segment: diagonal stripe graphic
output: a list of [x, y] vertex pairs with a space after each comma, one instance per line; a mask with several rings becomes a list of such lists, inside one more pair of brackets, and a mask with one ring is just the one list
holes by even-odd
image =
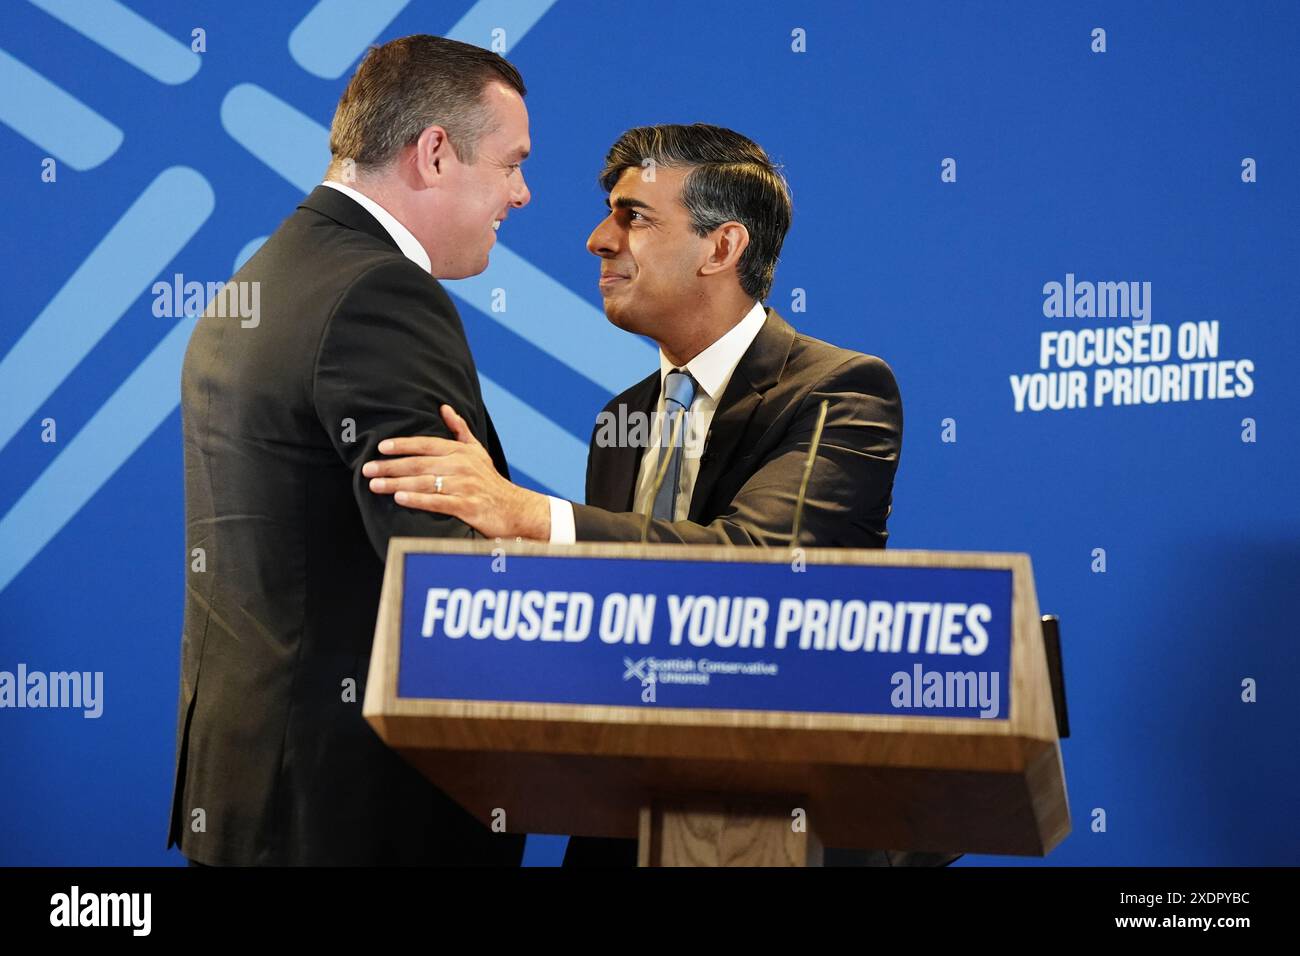
[[233, 87], [223, 99], [220, 112], [222, 125], [230, 136], [256, 158], [306, 195], [322, 180], [330, 156], [328, 130], [308, 116], [256, 84], [244, 83]]
[[99, 166], [114, 154], [125, 137], [119, 128], [74, 97], [4, 51], [0, 49], [0, 87], [6, 91], [0, 99], [0, 120], [58, 160], [79, 171], [85, 171]]
[[587, 445], [480, 372], [479, 376], [485, 405], [491, 412], [509, 463], [514, 464], [558, 495], [576, 501], [584, 499]]
[[[214, 210], [215, 196], [205, 177], [186, 167], [171, 167], [152, 181], [119, 219], [0, 362], [0, 448], [4, 447], [165, 267], [183, 249]], [[177, 391], [173, 381], [168, 393]]]
[[190, 49], [189, 45], [174, 38], [117, 0], [28, 0], [34, 5], [156, 80], [171, 85], [183, 84], [197, 73], [201, 65], [201, 57]]
[[490, 48], [494, 39], [493, 30], [503, 30], [504, 52], [512, 50], [519, 41], [554, 4], [557, 0], [478, 0], [446, 34], [446, 38]]
[[183, 318], [102, 406], [0, 521], [0, 591], [4, 590], [30, 562], [175, 409], [181, 363], [194, 322]]
[[288, 45], [291, 56], [306, 71], [320, 78], [333, 80], [339, 78], [348, 68], [406, 7], [411, 0], [370, 0], [360, 5], [354, 0], [320, 0], [290, 33]]

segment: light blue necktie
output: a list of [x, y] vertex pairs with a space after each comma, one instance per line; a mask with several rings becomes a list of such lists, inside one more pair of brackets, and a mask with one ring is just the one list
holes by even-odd
[[[662, 466], [662, 455], [665, 451], [671, 455], [666, 474], [655, 498], [652, 515], [655, 519], [674, 520], [677, 492], [681, 469], [683, 447], [686, 442], [688, 423], [688, 414], [695, 392], [695, 382], [688, 372], [675, 369], [666, 375], [664, 384], [665, 406], [665, 418], [660, 442], [663, 451], [655, 466]], [[675, 427], [679, 430], [678, 440], [672, 448], [667, 447]]]

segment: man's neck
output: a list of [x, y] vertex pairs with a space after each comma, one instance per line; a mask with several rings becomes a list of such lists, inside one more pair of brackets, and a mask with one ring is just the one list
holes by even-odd
[[684, 367], [695, 357], [718, 341], [745, 318], [756, 303], [751, 300], [732, 300], [709, 309], [704, 321], [694, 328], [688, 328], [686, 334], [669, 341], [658, 341], [659, 345], [665, 356], [676, 367]]
[[381, 182], [376, 180], [362, 180], [353, 176], [350, 182], [342, 176], [328, 175], [327, 181], [339, 184], [359, 193], [382, 207], [396, 219], [406, 225], [400, 206], [383, 186]]

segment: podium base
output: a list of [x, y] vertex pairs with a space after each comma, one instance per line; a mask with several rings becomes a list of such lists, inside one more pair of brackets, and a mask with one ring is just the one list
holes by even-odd
[[761, 800], [720, 797], [711, 799], [667, 799], [654, 801], [640, 810], [638, 852], [638, 866], [767, 866], [790, 867], [822, 866], [824, 847], [809, 823], [803, 802], [796, 800]]

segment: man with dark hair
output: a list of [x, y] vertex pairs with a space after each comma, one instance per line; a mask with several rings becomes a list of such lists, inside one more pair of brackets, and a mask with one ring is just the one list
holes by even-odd
[[[376, 493], [395, 494], [399, 504], [458, 517], [490, 538], [520, 536], [552, 542], [640, 540], [647, 513], [649, 541], [785, 547], [795, 545], [883, 548], [901, 442], [902, 412], [898, 388], [886, 362], [799, 334], [774, 310], [763, 306], [792, 214], [786, 181], [761, 147], [737, 132], [697, 123], [629, 129], [611, 148], [601, 177], [610, 213], [592, 232], [586, 245], [601, 261], [600, 286], [607, 318], [622, 329], [653, 338], [660, 346], [660, 369], [612, 400], [598, 418], [589, 453], [585, 505], [563, 502], [517, 487], [496, 473], [465, 422], [451, 407], [441, 410], [457, 440], [405, 436], [380, 445], [380, 452], [405, 457], [369, 462], [363, 469]], [[635, 841], [573, 838], [565, 865], [635, 864]], [[828, 405], [817, 459], [808, 487], [798, 542], [791, 529], [803, 470], [823, 401]], [[827, 850], [828, 863], [898, 865], [905, 855]], [[610, 433], [609, 424], [649, 416], [649, 443]]]
[[467, 537], [473, 532], [457, 519], [405, 509], [367, 490], [361, 464], [376, 455], [378, 440], [393, 434], [448, 434], [437, 414], [440, 402], [458, 407], [494, 469], [508, 475], [457, 310], [437, 280], [475, 275], [485, 269], [500, 221], [531, 198], [520, 167], [530, 148], [524, 84], [516, 68], [488, 50], [433, 36], [410, 36], [370, 50], [343, 93], [333, 120], [328, 178], [308, 196], [230, 281], [260, 286], [261, 319], [251, 328], [209, 310], [194, 329], [182, 370], [182, 401], [188, 558], [175, 782], [169, 838], [191, 862], [211, 865], [520, 863], [524, 836], [494, 833], [432, 785], [373, 734], [361, 711], [387, 545], [393, 535]]

